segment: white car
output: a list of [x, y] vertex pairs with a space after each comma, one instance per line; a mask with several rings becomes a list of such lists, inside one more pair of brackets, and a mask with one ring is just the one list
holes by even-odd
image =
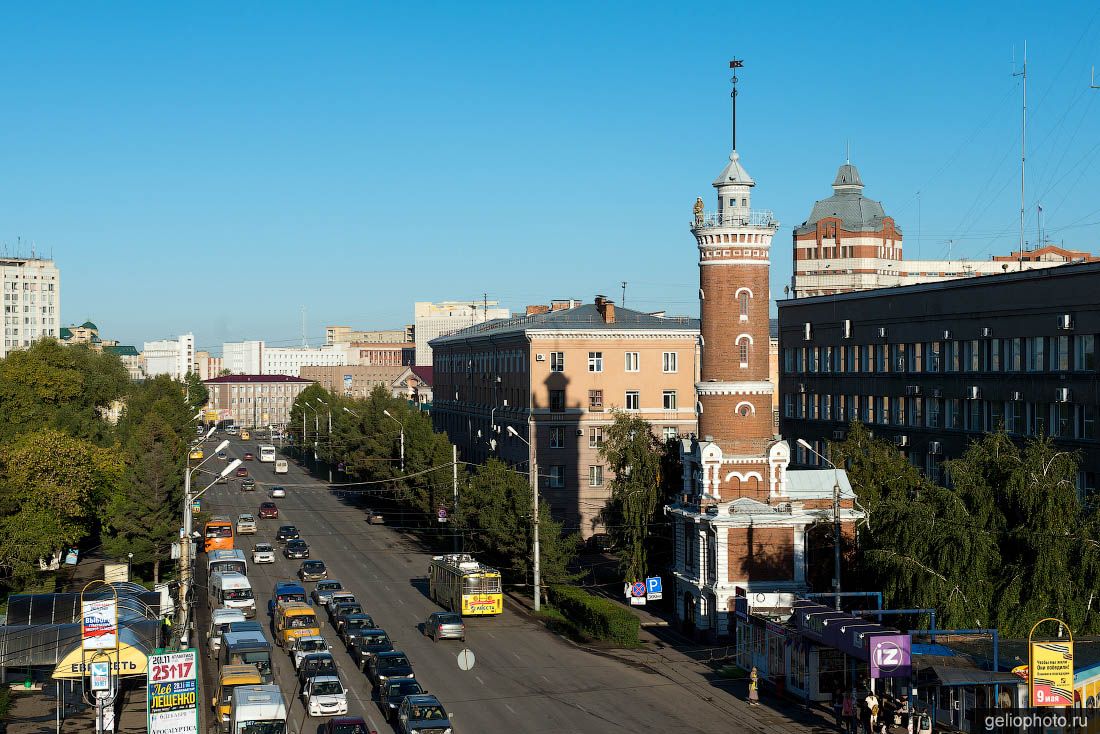
[[253, 547], [252, 554], [253, 564], [270, 563], [275, 563], [276, 559], [275, 548], [269, 543], [258, 543]]
[[332, 648], [323, 637], [318, 635], [311, 635], [298, 638], [294, 641], [291, 653], [295, 670], [299, 668], [302, 659], [308, 654], [318, 652], [329, 652]]
[[237, 535], [250, 534], [255, 534], [257, 531], [257, 525], [255, 517], [251, 514], [243, 513], [237, 517]]
[[271, 498], [286, 498], [286, 491], [284, 487], [280, 486], [274, 486], [271, 490]]
[[347, 695], [343, 685], [338, 677], [326, 675], [309, 677], [302, 690], [301, 695], [310, 717], [338, 716], [346, 714], [348, 710]]

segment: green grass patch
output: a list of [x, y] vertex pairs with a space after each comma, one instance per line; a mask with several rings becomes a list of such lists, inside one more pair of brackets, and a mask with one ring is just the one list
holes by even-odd
[[548, 597], [555, 610], [560, 614], [584, 636], [623, 647], [634, 647], [640, 644], [639, 637], [640, 621], [637, 616], [606, 598], [598, 597], [575, 587], [557, 585], [548, 587]]

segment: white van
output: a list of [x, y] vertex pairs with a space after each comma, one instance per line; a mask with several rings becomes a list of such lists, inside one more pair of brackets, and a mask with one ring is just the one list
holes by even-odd
[[209, 551], [207, 566], [208, 578], [212, 578], [215, 573], [238, 573], [242, 575], [247, 575], [248, 567], [248, 562], [243, 550], [239, 549], [221, 549]]
[[243, 612], [239, 609], [219, 608], [211, 611], [211, 623], [207, 633], [208, 645], [210, 656], [216, 658], [222, 642], [222, 635], [229, 630], [231, 622], [243, 622], [245, 618]]
[[275, 474], [288, 474], [288, 461], [285, 459], [276, 459], [274, 465], [274, 470]]
[[256, 603], [251, 585], [247, 577], [239, 573], [233, 573], [217, 572], [210, 578], [209, 595], [210, 605], [212, 609], [222, 606], [232, 609], [239, 609], [248, 619], [256, 615]]

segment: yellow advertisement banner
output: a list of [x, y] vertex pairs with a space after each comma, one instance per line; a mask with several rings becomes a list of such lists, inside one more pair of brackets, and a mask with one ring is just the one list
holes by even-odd
[[1030, 642], [1030, 663], [1028, 671], [1030, 677], [1031, 705], [1035, 707], [1046, 706], [1073, 706], [1074, 685], [1073, 646], [1072, 641], [1059, 641], [1055, 642]]

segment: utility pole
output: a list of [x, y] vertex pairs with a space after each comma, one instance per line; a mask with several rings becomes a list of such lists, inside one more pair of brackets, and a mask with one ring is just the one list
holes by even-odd
[[[541, 559], [539, 533], [539, 507], [538, 476], [536, 454], [534, 445], [529, 441], [521, 436], [510, 424], [507, 428], [507, 432], [527, 444], [529, 449], [529, 477], [532, 491], [533, 503], [532, 513], [533, 581], [534, 610], [538, 612], [541, 608]], [[529, 421], [529, 434], [533, 439], [534, 429], [534, 421]]]
[[452, 444], [452, 468], [453, 490], [453, 516], [454, 520], [452, 527], [454, 551], [456, 554], [460, 552], [460, 546], [458, 520], [458, 473], [457, 446]]

